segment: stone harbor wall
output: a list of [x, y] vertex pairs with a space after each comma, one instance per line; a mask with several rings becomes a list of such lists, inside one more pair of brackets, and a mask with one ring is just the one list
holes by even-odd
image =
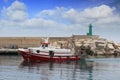
[[[35, 47], [39, 47], [42, 42], [44, 42], [44, 38], [46, 37], [0, 37], [0, 48], [11, 48], [9, 49], [14, 48], [12, 49], [17, 48], [22, 48]], [[61, 47], [61, 46], [64, 47], [69, 46], [70, 42], [70, 38], [72, 37], [49, 37], [49, 43], [54, 46]]]
[[40, 41], [41, 43], [42, 41], [41, 37], [0, 37], [0, 48], [23, 48], [32, 47], [36, 47], [40, 45]]
[[[81, 47], [85, 47], [83, 48], [88, 50], [88, 47], [92, 52], [94, 54], [119, 54], [120, 52], [120, 44], [118, 43], [116, 43], [112, 41], [110, 41], [106, 39], [101, 38], [97, 35], [91, 35], [93, 36], [87, 35], [73, 35], [70, 37], [49, 37], [49, 43], [53, 46], [55, 46], [61, 48], [71, 48], [74, 43], [74, 48], [76, 52], [76, 53], [80, 53], [81, 49]], [[44, 37], [0, 37], [0, 47], [1, 49], [4, 48], [14, 49], [21, 48], [35, 47], [39, 47], [42, 42], [44, 42], [43, 38], [46, 38]]]

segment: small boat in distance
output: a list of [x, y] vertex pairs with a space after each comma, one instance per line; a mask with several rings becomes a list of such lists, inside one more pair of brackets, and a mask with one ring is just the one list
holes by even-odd
[[41, 46], [39, 47], [24, 49], [20, 48], [22, 49], [18, 49], [18, 51], [22, 56], [24, 60], [31, 61], [52, 61], [50, 60], [54, 61], [58, 61], [71, 60], [80, 60], [81, 59], [81, 55], [75, 54], [73, 48], [69, 49], [54, 47], [56, 46], [51, 46], [49, 42], [48, 41], [49, 38], [45, 39], [45, 42], [41, 43]]

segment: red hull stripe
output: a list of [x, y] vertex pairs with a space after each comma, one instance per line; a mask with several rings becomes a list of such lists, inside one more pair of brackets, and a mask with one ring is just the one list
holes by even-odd
[[54, 57], [56, 56], [53, 57], [40, 55], [36, 54], [38, 55], [34, 54], [30, 54], [29, 52], [19, 51], [22, 56], [23, 56], [24, 60], [30, 60], [34, 61], [41, 60], [46, 61], [55, 60], [53, 61], [60, 60], [80, 60], [80, 56], [68, 56], [70, 57], [66, 56], [62, 57], [64, 56], [59, 57], [61, 56], [58, 56]]

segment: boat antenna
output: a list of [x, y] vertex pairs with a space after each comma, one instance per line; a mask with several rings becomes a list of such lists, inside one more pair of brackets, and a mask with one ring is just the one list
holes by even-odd
[[46, 37], [45, 42], [48, 43], [49, 37]]
[[48, 43], [49, 39], [49, 37], [43, 37], [45, 38], [41, 38], [43, 39], [45, 43]]

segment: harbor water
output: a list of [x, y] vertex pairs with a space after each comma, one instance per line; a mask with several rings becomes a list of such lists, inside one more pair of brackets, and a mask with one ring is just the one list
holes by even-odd
[[2, 56], [4, 55], [0, 56], [0, 80], [119, 80], [120, 78], [120, 58], [108, 57], [110, 58], [95, 58], [83, 60], [78, 61], [60, 62], [27, 62], [23, 61], [22, 57], [20, 56]]

